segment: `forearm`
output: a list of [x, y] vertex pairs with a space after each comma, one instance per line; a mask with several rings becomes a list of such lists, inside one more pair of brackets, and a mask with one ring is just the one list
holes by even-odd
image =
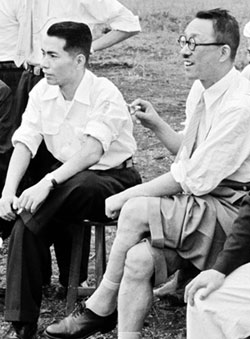
[[92, 48], [94, 51], [98, 51], [112, 46], [134, 35], [138, 33], [139, 32], [128, 32], [116, 30], [113, 30], [108, 33], [103, 35], [99, 38], [93, 41], [92, 44]]
[[182, 141], [183, 136], [172, 129], [166, 122], [161, 119], [152, 129], [152, 130], [155, 134], [157, 137], [169, 151], [173, 154], [177, 154], [179, 148]]
[[2, 196], [4, 196], [15, 195], [20, 182], [22, 179], [27, 169], [30, 162], [31, 157], [31, 153], [27, 147], [23, 144], [22, 143], [18, 143], [15, 148], [11, 157], [7, 173], [5, 185], [3, 189]]
[[177, 154], [183, 137], [180, 133], [175, 132], [170, 126], [170, 125], [161, 118], [150, 102], [146, 101], [142, 99], [138, 98], [132, 102], [131, 107], [138, 107], [135, 111], [135, 118], [141, 122], [143, 126], [152, 130], [155, 134], [161, 141], [168, 150], [174, 154]]
[[167, 173], [152, 180], [151, 181], [134, 186], [120, 193], [119, 194], [124, 202], [125, 202], [130, 199], [135, 197], [146, 196], [158, 197], [169, 196], [182, 192], [182, 189], [180, 185], [175, 181], [170, 172]]
[[85, 144], [83, 146], [82, 150], [78, 152], [70, 159], [62, 165], [59, 168], [52, 172], [55, 179], [58, 184], [59, 184], [67, 180], [76, 174], [90, 167], [99, 162], [100, 159], [103, 153], [102, 145], [96, 139], [89, 137]]

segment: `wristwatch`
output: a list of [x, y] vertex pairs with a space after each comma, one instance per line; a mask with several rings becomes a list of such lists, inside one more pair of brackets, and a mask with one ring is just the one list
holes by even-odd
[[52, 187], [53, 189], [57, 187], [58, 185], [58, 184], [54, 177], [52, 173], [49, 173], [45, 175], [44, 179], [48, 181], [52, 184]]

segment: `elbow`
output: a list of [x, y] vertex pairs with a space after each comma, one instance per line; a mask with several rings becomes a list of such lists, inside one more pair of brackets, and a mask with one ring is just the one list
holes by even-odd
[[[100, 160], [103, 154], [104, 153], [97, 153], [93, 152], [93, 153], [88, 154], [88, 156], [84, 155], [82, 156], [79, 165], [80, 163], [80, 170], [87, 167], [87, 169], [88, 168], [97, 164]], [[86, 165], [87, 163], [87, 166]]]
[[138, 31], [126, 32], [127, 34], [127, 38], [134, 36], [140, 33], [139, 29]]
[[119, 31], [121, 35], [122, 40], [125, 40], [133, 36], [138, 34], [140, 31], [129, 31], [131, 32], [125, 31]]

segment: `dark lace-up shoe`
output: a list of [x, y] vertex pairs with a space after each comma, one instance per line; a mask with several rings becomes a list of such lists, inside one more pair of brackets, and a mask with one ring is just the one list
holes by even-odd
[[17, 322], [13, 322], [11, 327], [9, 328], [8, 332], [4, 335], [3, 339], [36, 339], [37, 323], [27, 323]]
[[79, 303], [73, 312], [67, 317], [56, 323], [51, 324], [45, 331], [46, 336], [51, 339], [84, 339], [98, 332], [105, 333], [110, 331], [116, 327], [117, 321], [117, 311], [114, 311], [111, 315], [104, 317], [99, 316], [86, 307], [84, 303]]

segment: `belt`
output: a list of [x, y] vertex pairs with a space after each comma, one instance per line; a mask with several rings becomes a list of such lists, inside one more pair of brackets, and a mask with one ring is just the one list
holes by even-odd
[[37, 65], [35, 65], [27, 64], [26, 70], [31, 73], [37, 76], [43, 75], [41, 74], [43, 73], [41, 67]]
[[111, 168], [114, 169], [120, 169], [129, 168], [133, 167], [133, 160], [131, 156], [130, 158], [129, 158], [119, 165], [118, 166]]
[[242, 183], [244, 182], [239, 182], [227, 179], [224, 179], [219, 185], [219, 187], [224, 187], [233, 188], [231, 189], [237, 190], [250, 191], [250, 182]]

